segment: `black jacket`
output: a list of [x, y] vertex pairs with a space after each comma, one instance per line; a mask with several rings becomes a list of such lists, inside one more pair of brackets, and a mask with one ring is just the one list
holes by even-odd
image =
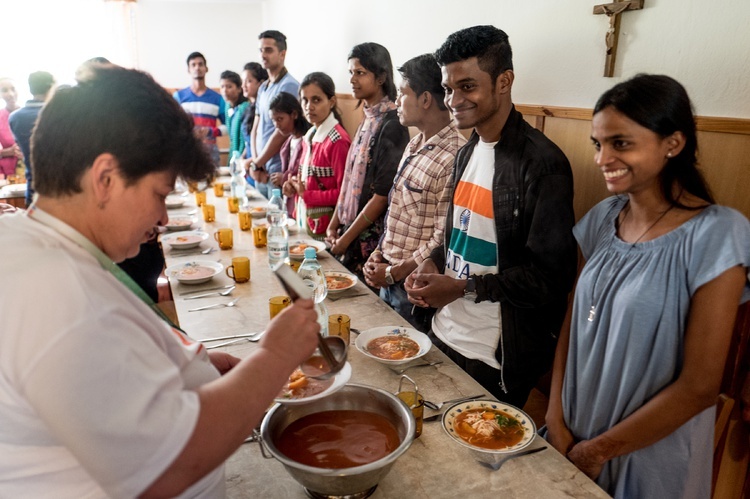
[[[573, 285], [577, 268], [577, 252], [572, 230], [574, 224], [572, 172], [568, 160], [559, 148], [539, 131], [530, 126], [513, 107], [495, 149], [495, 162], [493, 176], [493, 208], [496, 227], [498, 274], [476, 275], [477, 302], [488, 300], [501, 303], [502, 335], [495, 355], [501, 366], [501, 387], [506, 390], [537, 378], [551, 367], [557, 338], [567, 308], [567, 296]], [[458, 151], [450, 188], [455, 188], [480, 137], [474, 132], [468, 143]], [[445, 243], [433, 251], [431, 256], [440, 270], [445, 268], [446, 252], [450, 242], [451, 230], [445, 229]], [[447, 215], [446, 228], [451, 227], [453, 219], [453, 204], [452, 200]]]

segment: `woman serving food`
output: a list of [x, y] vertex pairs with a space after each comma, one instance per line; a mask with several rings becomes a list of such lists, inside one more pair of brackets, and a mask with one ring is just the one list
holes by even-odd
[[27, 212], [0, 216], [0, 272], [14, 287], [0, 289], [0, 313], [4, 319], [0, 342], [0, 495], [11, 497], [224, 497], [223, 463], [252, 431], [295, 367], [310, 356], [317, 343], [317, 315], [310, 300], [300, 300], [270, 323], [258, 349], [243, 361], [224, 353], [211, 353], [158, 315], [149, 297], [114, 263], [135, 255], [154, 225], [167, 223], [165, 201], [178, 176], [193, 181], [207, 180], [214, 168], [200, 141], [193, 136], [191, 119], [151, 77], [143, 73], [112, 66], [97, 68], [89, 80], [58, 92], [41, 113], [33, 138], [34, 180], [39, 199]]

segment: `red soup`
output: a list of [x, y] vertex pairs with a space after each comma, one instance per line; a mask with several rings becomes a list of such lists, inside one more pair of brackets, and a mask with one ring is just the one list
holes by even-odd
[[305, 416], [291, 423], [281, 434], [276, 443], [278, 450], [287, 457], [302, 464], [320, 468], [340, 469], [364, 465], [385, 457], [398, 447], [400, 440], [395, 426], [382, 415], [370, 412], [350, 410], [335, 410], [316, 413]]

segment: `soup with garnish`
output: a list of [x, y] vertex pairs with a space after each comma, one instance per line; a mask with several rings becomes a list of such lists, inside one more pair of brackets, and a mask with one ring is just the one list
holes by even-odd
[[373, 339], [367, 345], [367, 352], [374, 356], [388, 360], [400, 360], [410, 358], [418, 354], [420, 348], [417, 342], [405, 336], [399, 335], [388, 335]]
[[334, 378], [322, 380], [309, 377], [319, 374], [323, 374], [329, 370], [322, 357], [315, 356], [305, 362], [305, 373], [299, 368], [294, 370], [285, 384], [277, 398], [282, 399], [300, 399], [310, 397], [318, 394], [324, 391], [333, 384]]
[[487, 408], [466, 410], [454, 419], [453, 427], [457, 435], [469, 444], [486, 449], [495, 450], [504, 449], [518, 444], [525, 434], [525, 430], [520, 421], [503, 411]]
[[304, 255], [304, 252], [307, 247], [311, 247], [313, 246], [303, 243], [298, 243], [300, 244], [291, 245], [289, 249], [289, 251], [291, 255], [300, 256]]
[[326, 275], [326, 281], [328, 290], [338, 290], [350, 287], [353, 283], [353, 281], [350, 277], [343, 275]]
[[299, 463], [320, 468], [340, 469], [364, 465], [378, 460], [390, 454], [399, 446], [400, 440], [395, 426], [384, 416], [371, 412], [355, 410], [334, 410], [309, 414], [291, 423], [281, 434], [275, 442], [279, 451], [289, 458]]

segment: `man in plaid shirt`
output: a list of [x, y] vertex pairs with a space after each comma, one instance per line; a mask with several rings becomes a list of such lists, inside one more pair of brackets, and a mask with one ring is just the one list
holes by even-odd
[[380, 297], [417, 329], [424, 331], [429, 329], [431, 316], [420, 308], [416, 308], [417, 316], [413, 315], [413, 305], [409, 302], [402, 282], [434, 249], [442, 244], [447, 208], [450, 201], [449, 181], [458, 149], [467, 142], [459, 132], [444, 102], [444, 91], [441, 84], [441, 71], [433, 55], [426, 54], [411, 59], [398, 69], [402, 77], [397, 100], [399, 118], [402, 125], [416, 127], [419, 132], [406, 147], [389, 196], [389, 206], [386, 218], [386, 228], [378, 248], [370, 256], [364, 267], [365, 279], [370, 286], [380, 289]]

